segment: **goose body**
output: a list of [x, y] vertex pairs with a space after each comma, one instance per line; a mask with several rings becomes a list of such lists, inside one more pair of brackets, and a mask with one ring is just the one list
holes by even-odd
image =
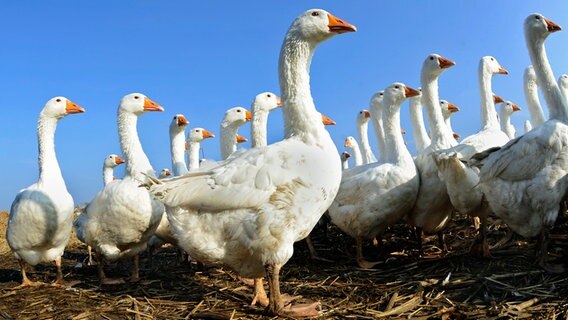
[[6, 239], [13, 253], [20, 263], [22, 275], [22, 286], [34, 284], [27, 278], [25, 270], [26, 264], [35, 265], [41, 262], [48, 262], [55, 261], [57, 268], [57, 275], [56, 282], [61, 283], [63, 279], [61, 268], [61, 258], [70, 237], [73, 221], [74, 202], [72, 197], [67, 190], [58, 162], [55, 151], [55, 132], [58, 121], [69, 114], [84, 112], [83, 109], [64, 97], [56, 97], [49, 100], [40, 113], [37, 130], [39, 151], [39, 178], [38, 182], [20, 191], [16, 196], [11, 206], [6, 235]]

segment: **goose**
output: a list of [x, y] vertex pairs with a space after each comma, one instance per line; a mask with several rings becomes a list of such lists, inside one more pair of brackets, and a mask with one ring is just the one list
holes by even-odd
[[282, 106], [280, 97], [271, 92], [264, 92], [257, 95], [253, 101], [252, 106], [252, 119], [251, 128], [252, 148], [267, 146], [267, 124], [269, 112]]
[[440, 104], [444, 121], [449, 130], [452, 134], [452, 137], [457, 140], [460, 137], [453, 131], [451, 123], [451, 117], [454, 113], [460, 111], [459, 107], [447, 101], [448, 100], [440, 99]]
[[532, 125], [530, 121], [531, 120], [526, 120], [524, 124], [524, 132], [526, 133], [532, 130]]
[[500, 107], [500, 117], [499, 117], [501, 129], [510, 139], [515, 139], [515, 129], [511, 122], [511, 115], [515, 112], [521, 110], [519, 106], [510, 101], [504, 101]]
[[361, 152], [358, 144], [356, 140], [353, 136], [348, 136], [345, 140], [344, 146], [350, 149], [353, 155], [354, 163], [355, 166], [359, 166], [363, 164], [363, 160]]
[[539, 87], [544, 88], [543, 95], [549, 110], [550, 119], [522, 136], [514, 139], [504, 146], [477, 155], [475, 159], [477, 164], [482, 164], [479, 184], [484, 193], [490, 209], [505, 221], [513, 231], [525, 237], [541, 236], [541, 245], [539, 253], [539, 264], [550, 272], [563, 272], [563, 267], [553, 265], [548, 261], [547, 246], [548, 229], [554, 224], [568, 187], [567, 173], [568, 151], [568, 106], [560, 91], [547, 58], [544, 41], [551, 33], [561, 30], [560, 26], [538, 13], [528, 15], [524, 22], [525, 39]]
[[559, 76], [558, 81], [558, 85], [560, 89], [561, 94], [563, 95], [564, 99], [568, 99], [568, 76], [567, 74], [563, 74]]
[[377, 160], [370, 146], [368, 138], [368, 124], [371, 114], [368, 110], [364, 109], [357, 112], [356, 122], [357, 132], [360, 143], [360, 148], [363, 159], [363, 164], [366, 164], [376, 162]]
[[[268, 312], [273, 315], [302, 316], [318, 315], [317, 303], [302, 305], [285, 304], [280, 292], [279, 275], [282, 267], [292, 255], [294, 242], [305, 238], [331, 203], [337, 192], [341, 178], [340, 160], [337, 150], [314, 105], [309, 86], [309, 66], [317, 44], [337, 34], [357, 30], [353, 26], [320, 9], [312, 9], [303, 13], [293, 22], [284, 39], [279, 60], [279, 75], [285, 125], [285, 140], [262, 148], [254, 148], [236, 155], [208, 170], [201, 169], [164, 182], [154, 179], [148, 185], [149, 190], [161, 201], [167, 205], [170, 221], [181, 245], [194, 258], [205, 263], [225, 263], [244, 277], [259, 278], [266, 275], [270, 291]], [[176, 207], [188, 210], [182, 215], [176, 215]]]
[[490, 257], [489, 248], [485, 238], [486, 218], [489, 213], [483, 205], [483, 196], [478, 186], [478, 169], [469, 167], [462, 162], [469, 160], [476, 153], [495, 147], [500, 147], [509, 141], [509, 137], [501, 130], [494, 102], [494, 98], [491, 88], [491, 78], [497, 74], [508, 74], [507, 70], [503, 68], [493, 56], [483, 56], [479, 63], [478, 71], [481, 101], [481, 114], [482, 126], [479, 132], [463, 139], [459, 145], [443, 150], [439, 150], [432, 155], [439, 170], [440, 179], [445, 182], [450, 201], [456, 210], [463, 214], [468, 214], [481, 220], [481, 228], [477, 240], [471, 248], [471, 254]]
[[193, 171], [199, 168], [200, 165], [199, 160], [200, 145], [202, 141], [206, 139], [215, 137], [215, 135], [210, 131], [203, 128], [194, 128], [189, 131], [188, 138], [186, 142], [187, 148], [187, 152], [189, 156], [189, 171]]
[[147, 242], [154, 233], [160, 222], [165, 209], [161, 203], [153, 198], [147, 190], [139, 188], [139, 184], [148, 180], [147, 176], [155, 177], [154, 171], [141, 146], [136, 127], [138, 117], [146, 112], [155, 111], [163, 111], [163, 108], [141, 93], [133, 93], [125, 96], [121, 99], [118, 109], [118, 129], [121, 151], [125, 158], [126, 172], [123, 180], [116, 180], [106, 185], [94, 198], [86, 208], [87, 218], [84, 229], [86, 243], [94, 248], [98, 259], [98, 273], [101, 284], [110, 284], [123, 282], [118, 279], [110, 279], [105, 276], [103, 258], [112, 261], [123, 258], [132, 257], [134, 262], [131, 279], [133, 282], [139, 280], [139, 253], [146, 249]]
[[[115, 154], [110, 154], [104, 158], [103, 165], [103, 183], [105, 186], [109, 183], [115, 180], [114, 172], [114, 168], [125, 162], [121, 157]], [[75, 221], [73, 226], [78, 239], [79, 240], [84, 243], [86, 243], [84, 235], [84, 231], [83, 227], [87, 217], [84, 207], [82, 211]], [[92, 250], [91, 246], [87, 245], [88, 255], [87, 265], [93, 265]]]
[[252, 119], [252, 113], [244, 108], [242, 107], [235, 107], [226, 111], [220, 127], [221, 153], [222, 160], [226, 159], [237, 150], [237, 143], [235, 139], [239, 127]]
[[420, 176], [420, 189], [413, 208], [407, 216], [407, 222], [416, 228], [420, 254], [422, 255], [421, 232], [438, 233], [441, 242], [443, 242], [443, 235], [441, 231], [449, 220], [453, 211], [447, 192], [445, 184], [439, 179], [436, 164], [431, 156], [433, 152], [454, 146], [456, 142], [443, 120], [438, 93], [438, 78], [444, 70], [452, 67], [455, 63], [437, 54], [429, 54], [423, 62], [421, 73], [422, 103], [426, 109], [431, 135], [431, 144], [415, 157], [415, 164]]
[[171, 173], [170, 169], [166, 168], [165, 168], [161, 170], [159, 174], [158, 178], [163, 179], [168, 177], [172, 174]]
[[538, 93], [538, 88], [537, 79], [533, 65], [529, 65], [524, 72], [524, 77], [523, 81], [524, 85], [524, 92], [529, 112], [531, 116], [531, 126], [537, 127], [543, 124], [545, 120], [544, 113], [539, 100]]
[[371, 118], [373, 123], [373, 127], [376, 135], [379, 152], [379, 160], [380, 162], [384, 161], [386, 148], [384, 140], [384, 133], [382, 125], [382, 102], [384, 94], [384, 91], [379, 91], [372, 96], [370, 102], [370, 108]]
[[340, 156], [342, 164], [342, 170], [345, 170], [349, 168], [349, 165], [348, 160], [351, 156], [349, 152], [345, 151], [343, 151]]
[[37, 182], [19, 191], [12, 203], [10, 211], [6, 234], [6, 239], [21, 268], [22, 280], [20, 287], [32, 286], [42, 284], [38, 282], [33, 282], [27, 277], [26, 270], [27, 264], [34, 266], [39, 263], [55, 261], [56, 269], [56, 279], [53, 285], [64, 285], [63, 275], [61, 270], [62, 256], [70, 237], [73, 221], [74, 204], [73, 199], [67, 190], [57, 159], [55, 149], [55, 132], [59, 120], [71, 114], [81, 113], [86, 110], [64, 97], [59, 96], [49, 99], [40, 113], [37, 128], [38, 146], [39, 178]]
[[385, 162], [368, 164], [348, 170], [349, 174], [343, 176], [338, 193], [329, 210], [330, 220], [343, 231], [357, 240], [357, 262], [361, 268], [370, 268], [377, 264], [364, 259], [362, 251], [363, 240], [370, 240], [401, 219], [412, 209], [419, 187], [419, 178], [412, 158], [402, 139], [400, 124], [400, 106], [406, 98], [419, 95], [418, 91], [397, 82], [393, 84], [384, 90], [383, 107], [383, 125], [386, 150]]
[[422, 100], [421, 88], [417, 88], [420, 94], [409, 98], [410, 115], [411, 119], [411, 124], [413, 132], [413, 137], [415, 144], [416, 152], [419, 153], [423, 151], [426, 147], [430, 145], [431, 141], [429, 136], [425, 127], [423, 116], [422, 105], [421, 98]]

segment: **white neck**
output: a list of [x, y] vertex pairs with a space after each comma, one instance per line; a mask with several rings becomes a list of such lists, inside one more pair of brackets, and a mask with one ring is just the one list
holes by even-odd
[[527, 76], [528, 71], [525, 71], [524, 82], [524, 89], [525, 97], [531, 117], [532, 124], [536, 127], [540, 126], [545, 120], [544, 114], [539, 100], [538, 93], [538, 87], [536, 81], [534, 81]]
[[113, 169], [114, 168], [103, 165], [103, 181], [104, 185], [106, 185], [114, 180]]
[[349, 147], [351, 149], [353, 158], [354, 160], [355, 166], [359, 166], [363, 164], [363, 161], [361, 152], [358, 144], [356, 143]]
[[233, 153], [237, 150], [236, 134], [239, 126], [231, 124], [222, 123], [220, 132], [221, 154], [222, 160], [226, 159]]
[[453, 130], [452, 128], [450, 116], [449, 116], [444, 119], [444, 122], [446, 126], [452, 134], [453, 137]]
[[381, 103], [374, 99], [372, 99], [370, 107], [371, 117], [373, 122], [373, 126], [376, 136], [378, 146], [379, 150], [379, 162], [383, 162], [385, 158], [385, 143], [383, 127], [382, 120], [383, 115], [382, 114], [382, 108]]
[[54, 138], [58, 119], [40, 114], [37, 131], [39, 154], [38, 158], [39, 166], [39, 184], [51, 184], [49, 185], [57, 184], [65, 187], [65, 185], [55, 152], [55, 147]]
[[[390, 106], [385, 105], [383, 109], [383, 128], [385, 136], [386, 155], [384, 163], [390, 163], [399, 165], [404, 164], [413, 164], [413, 160], [405, 144], [401, 134], [400, 117], [400, 105], [396, 106], [394, 104]], [[385, 99], [382, 103], [392, 103]]]
[[410, 109], [411, 123], [413, 131], [413, 137], [415, 141], [417, 153], [425, 149], [430, 143], [430, 137], [429, 137], [425, 127], [422, 110], [421, 97], [414, 97], [410, 99]]
[[176, 125], [170, 126], [170, 147], [172, 162], [172, 168], [174, 176], [180, 176], [184, 174], [188, 171], [186, 165], [184, 155], [185, 157], [185, 137], [184, 128]]
[[155, 173], [147, 157], [144, 152], [139, 139], [137, 131], [137, 121], [138, 117], [132, 113], [123, 110], [119, 108], [118, 115], [118, 129], [121, 151], [125, 158], [126, 170], [126, 176], [128, 176], [142, 182], [148, 179], [140, 172], [143, 172], [151, 176], [155, 177]]
[[188, 148], [189, 164], [189, 171], [191, 171], [195, 170], [199, 168], [199, 160], [200, 142], [190, 141], [189, 144]]
[[493, 93], [491, 84], [492, 74], [484, 68], [484, 63], [480, 63], [478, 71], [479, 75], [478, 81], [479, 81], [481, 100], [481, 129], [499, 128], [499, 124], [497, 118], [497, 114], [493, 100]]
[[298, 139], [307, 144], [320, 146], [323, 142], [328, 147], [335, 146], [330, 137], [321, 120], [321, 115], [316, 109], [311, 95], [309, 70], [315, 47], [316, 46], [298, 37], [292, 32], [288, 32], [285, 38], [280, 52], [279, 69], [280, 90], [281, 90], [283, 105], [283, 116], [285, 124], [285, 138], [291, 138]]
[[431, 140], [431, 144], [435, 144], [437, 145], [442, 144], [446, 146], [455, 144], [455, 141], [452, 136], [452, 132], [450, 132], [444, 121], [440, 106], [438, 91], [438, 76], [430, 76], [426, 74], [421, 75], [422, 97], [422, 103], [426, 108], [430, 128]]
[[349, 168], [348, 159], [344, 159], [343, 161], [342, 159], [342, 170], [345, 170]]
[[544, 43], [545, 38], [539, 37], [533, 37], [530, 33], [526, 35], [526, 41], [529, 54], [537, 78], [537, 82], [542, 91], [548, 106], [550, 119], [554, 119], [566, 122], [568, 121], [568, 111], [564, 100], [561, 94], [548, 60]]
[[358, 135], [360, 143], [363, 159], [363, 163], [366, 164], [376, 162], [376, 159], [370, 146], [368, 138], [368, 120], [361, 123], [357, 122]]
[[500, 115], [499, 117], [501, 130], [510, 138], [508, 139], [514, 139], [515, 135], [515, 130], [512, 124], [511, 123], [510, 114], [504, 110], [501, 110]]
[[251, 130], [252, 148], [263, 147], [267, 145], [267, 131], [268, 111], [262, 110], [255, 110], [253, 105], [253, 117], [251, 126]]

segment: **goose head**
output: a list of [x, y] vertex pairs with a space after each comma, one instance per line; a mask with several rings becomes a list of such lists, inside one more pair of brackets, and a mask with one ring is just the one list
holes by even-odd
[[482, 57], [479, 63], [479, 67], [480, 71], [484, 74], [488, 74], [492, 75], [497, 74], [508, 74], [507, 70], [501, 66], [497, 59], [491, 56], [486, 56]]
[[422, 97], [422, 91], [421, 87], [418, 87], [416, 90], [418, 91], [418, 95], [414, 96], [409, 98], [410, 101], [415, 102], [420, 102]]
[[162, 169], [159, 175], [159, 178], [162, 179], [167, 177], [171, 175], [171, 171], [169, 169], [165, 168], [163, 169]]
[[345, 140], [344, 146], [352, 149], [358, 147], [358, 143], [357, 142], [353, 136], [348, 136]]
[[345, 161], [351, 157], [350, 153], [346, 152], [348, 151], [343, 151], [341, 154], [341, 160], [344, 161]]
[[451, 103], [446, 100], [440, 100], [440, 105], [444, 119], [446, 119], [450, 117], [453, 113], [460, 111], [459, 107]]
[[336, 17], [330, 13], [322, 9], [310, 9], [299, 15], [293, 22], [289, 30], [288, 35], [294, 37], [313, 43], [318, 43], [326, 40], [337, 34], [357, 31], [356, 27], [351, 24]]
[[568, 90], [568, 75], [566, 74], [561, 74], [558, 79], [558, 83], [559, 87], [563, 90]]
[[357, 120], [357, 123], [361, 125], [367, 123], [369, 120], [371, 116], [371, 114], [368, 110], [364, 109], [363, 109], [358, 112], [356, 120]]
[[222, 127], [234, 126], [238, 127], [244, 124], [252, 119], [252, 113], [244, 108], [242, 107], [236, 107], [230, 109], [226, 111], [222, 123]]
[[384, 100], [385, 104], [384, 107], [393, 109], [395, 108], [399, 108], [406, 98], [408, 98], [419, 95], [419, 91], [415, 89], [409, 87], [404, 84], [399, 82], [395, 82], [388, 87], [384, 90]]
[[275, 94], [271, 92], [264, 92], [257, 95], [253, 101], [252, 107], [253, 114], [264, 112], [269, 112], [273, 110], [282, 106], [281, 98]]
[[370, 111], [372, 116], [376, 118], [380, 118], [382, 115], [382, 104], [384, 96], [384, 90], [382, 90], [372, 95], [370, 102], [370, 106], [371, 110]]
[[109, 168], [114, 168], [119, 165], [125, 162], [124, 161], [120, 156], [119, 156], [115, 154], [109, 154], [105, 159], [104, 163], [104, 167]]
[[560, 26], [550, 20], [546, 18], [540, 13], [533, 13], [526, 18], [524, 22], [524, 27], [526, 38], [535, 41], [537, 40], [544, 41], [548, 35], [554, 32], [562, 30]]
[[435, 78], [439, 76], [443, 71], [455, 65], [455, 62], [448, 59], [437, 54], [431, 54], [426, 57], [423, 63], [422, 70], [423, 75], [431, 78]]
[[41, 112], [42, 116], [52, 117], [58, 119], [60, 119], [70, 114], [73, 114], [85, 112], [85, 110], [70, 100], [62, 96], [58, 96], [48, 100]]
[[236, 134], [235, 139], [237, 144], [244, 143], [248, 141], [248, 139], [243, 136], [242, 136], [238, 134]]
[[510, 101], [504, 101], [501, 105], [501, 110], [502, 114], [512, 115], [514, 112], [519, 111], [522, 109], [517, 105]]
[[206, 139], [215, 137], [215, 135], [211, 132], [203, 128], [194, 128], [189, 131], [188, 138], [188, 142], [201, 142]]
[[170, 124], [170, 133], [184, 132], [185, 128], [189, 123], [189, 122], [186, 117], [182, 114], [176, 114], [173, 118]]
[[146, 112], [155, 111], [164, 111], [164, 108], [159, 105], [144, 95], [140, 93], [132, 93], [127, 95], [122, 98], [120, 103], [119, 110], [129, 112], [139, 116], [140, 115]]

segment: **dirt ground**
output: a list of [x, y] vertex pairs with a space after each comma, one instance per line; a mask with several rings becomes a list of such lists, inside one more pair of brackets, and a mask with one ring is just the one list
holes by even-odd
[[[516, 238], [507, 246], [493, 251], [493, 259], [472, 258], [468, 253], [475, 231], [467, 217], [456, 217], [446, 232], [449, 253], [443, 256], [437, 246], [437, 237], [427, 237], [425, 241], [425, 257], [418, 257], [416, 243], [410, 229], [402, 223], [391, 229], [384, 239], [387, 258], [372, 270], [359, 270], [354, 260], [354, 241], [330, 225], [327, 240], [321, 228], [314, 231], [313, 239], [320, 256], [331, 261], [311, 260], [304, 243], [298, 243], [293, 257], [282, 270], [282, 292], [302, 296], [301, 301], [321, 301], [321, 319], [346, 318], [360, 319], [397, 318], [428, 319], [507, 319], [512, 318], [543, 319], [568, 319], [568, 273], [556, 275], [548, 274], [535, 265], [535, 241]], [[64, 274], [67, 281], [80, 281], [78, 285], [65, 289], [47, 286], [14, 290], [21, 280], [19, 268], [4, 239], [7, 214], [0, 212], [0, 319], [257, 319], [266, 318], [261, 307], [250, 305], [252, 289], [236, 279], [236, 275], [229, 270], [217, 269], [204, 270], [195, 264], [179, 263], [174, 248], [165, 246], [156, 255], [151, 267], [146, 256], [141, 260], [142, 270], [140, 283], [100, 287], [94, 266], [79, 266], [86, 258], [86, 247], [73, 238], [66, 250]], [[568, 222], [558, 224], [552, 235], [554, 239], [550, 252], [562, 260], [568, 244]], [[55, 276], [54, 265], [39, 265], [29, 275], [32, 280], [53, 281]], [[508, 230], [497, 221], [492, 221], [489, 235], [492, 243], [498, 242]], [[123, 262], [108, 266], [108, 275], [128, 277], [130, 264]], [[366, 253], [371, 257], [378, 251], [370, 245]]]

